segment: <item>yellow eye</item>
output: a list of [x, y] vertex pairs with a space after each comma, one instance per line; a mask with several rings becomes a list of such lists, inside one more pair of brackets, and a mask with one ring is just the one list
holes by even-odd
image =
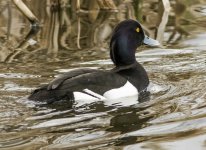
[[140, 28], [138, 26], [136, 29], [136, 32], [140, 32]]

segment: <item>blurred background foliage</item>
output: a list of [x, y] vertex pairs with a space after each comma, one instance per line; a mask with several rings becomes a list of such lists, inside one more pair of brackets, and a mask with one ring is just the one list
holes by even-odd
[[[22, 10], [15, 5], [15, 0], [2, 0], [0, 3], [0, 62], [29, 61], [39, 59], [51, 58], [55, 60], [59, 58], [71, 55], [81, 51], [83, 53], [76, 56], [81, 58], [85, 52], [94, 53], [97, 51], [102, 52], [108, 51], [108, 43], [114, 26], [119, 22], [126, 19], [134, 19], [138, 20], [142, 23], [145, 30], [148, 35], [159, 40], [164, 46], [173, 47], [177, 45], [181, 39], [190, 35], [196, 32], [201, 32], [205, 25], [204, 20], [205, 16], [200, 16], [196, 13], [204, 10], [201, 5], [205, 0], [150, 0], [146, 1], [140, 0], [62, 0], [30, 0], [16, 1], [16, 3], [22, 2], [31, 10], [32, 14], [36, 17], [33, 21], [26, 16]], [[199, 30], [195, 30], [197, 26]]]

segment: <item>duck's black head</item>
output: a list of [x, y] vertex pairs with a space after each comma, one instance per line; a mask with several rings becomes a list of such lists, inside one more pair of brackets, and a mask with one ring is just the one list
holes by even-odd
[[[147, 37], [144, 33], [142, 26], [137, 21], [133, 20], [127, 20], [120, 22], [115, 28], [112, 35], [112, 37], [110, 43], [110, 56], [112, 60], [116, 66], [123, 66], [132, 64], [136, 62], [135, 55], [135, 50], [144, 43], [151, 45], [155, 45], [155, 41], [156, 42], [156, 46], [158, 42], [154, 40]], [[149, 44], [148, 40], [153, 40]]]

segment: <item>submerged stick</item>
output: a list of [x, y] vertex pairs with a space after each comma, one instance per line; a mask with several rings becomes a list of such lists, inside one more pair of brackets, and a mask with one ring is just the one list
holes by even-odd
[[39, 22], [38, 21], [37, 17], [33, 14], [29, 8], [21, 1], [23, 0], [13, 0], [14, 3], [21, 12], [25, 15], [32, 25], [35, 23]]
[[35, 35], [39, 30], [40, 26], [39, 28], [39, 22], [37, 18], [31, 11], [22, 1], [23, 0], [13, 0], [13, 2], [22, 13], [29, 21], [31, 24], [31, 29], [30, 31], [25, 38], [19, 45], [17, 48], [18, 48], [22, 47], [25, 43], [29, 41], [31, 37]]
[[4, 61], [7, 62], [12, 62], [15, 57], [20, 53], [22, 52], [20, 48], [25, 49], [28, 45], [32, 45], [36, 43], [37, 42], [33, 40], [32, 37], [38, 32], [40, 27], [39, 26], [39, 22], [37, 18], [31, 11], [22, 1], [23, 0], [13, 0], [13, 2], [22, 13], [29, 21], [31, 24], [31, 30], [29, 32], [23, 40], [12, 53], [8, 55]]

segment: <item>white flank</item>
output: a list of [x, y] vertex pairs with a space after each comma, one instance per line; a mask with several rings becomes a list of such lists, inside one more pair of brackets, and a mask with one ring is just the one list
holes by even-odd
[[103, 96], [88, 89], [86, 89], [82, 90], [86, 93], [80, 92], [73, 92], [74, 96], [74, 99], [80, 102], [80, 101], [91, 102], [99, 100], [104, 100], [108, 99], [112, 100], [119, 99], [127, 97], [136, 97], [135, 100], [137, 100], [138, 92], [138, 91], [131, 83], [127, 81], [125, 85], [119, 88], [112, 89], [104, 93]]
[[119, 88], [113, 89], [110, 90], [104, 93], [103, 96], [108, 99], [116, 99], [126, 97], [134, 96], [138, 96], [138, 91], [131, 83], [127, 81], [125, 85]]
[[99, 98], [94, 97], [85, 93], [79, 92], [73, 92], [74, 96], [74, 100], [92, 100], [90, 101], [95, 100], [99, 100]]
[[90, 101], [97, 100], [105, 100], [106, 98], [101, 95], [94, 92], [88, 89], [84, 89], [83, 91], [87, 93], [77, 92], [73, 92], [74, 96], [74, 99], [77, 100], [92, 100]]

